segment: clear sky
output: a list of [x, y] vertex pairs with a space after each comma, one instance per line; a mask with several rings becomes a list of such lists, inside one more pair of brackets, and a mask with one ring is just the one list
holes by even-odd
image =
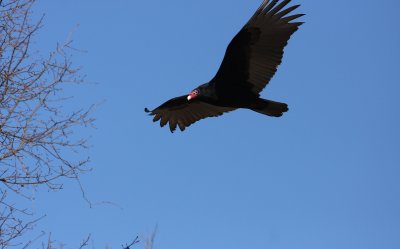
[[187, 93], [198, 85], [211, 79], [217, 70], [228, 43], [250, 17], [262, 0], [174, 0], [170, 1], [152, 0], [81, 1], [75, 0], [39, 1], [35, 14], [46, 13], [44, 26], [36, 40], [37, 46], [46, 51], [65, 39], [70, 30], [74, 30], [74, 47], [89, 52], [75, 54], [73, 60], [76, 65], [82, 65], [87, 81], [96, 83], [71, 89], [77, 107], [105, 101], [95, 112], [96, 130], [76, 131], [91, 137], [89, 153], [93, 170], [81, 178], [89, 199], [95, 203], [105, 201], [115, 204], [90, 207], [81, 197], [78, 185], [71, 181], [65, 184], [65, 189], [58, 193], [37, 192], [33, 204], [38, 214], [46, 214], [37, 229], [51, 232], [53, 238], [75, 248], [89, 232], [97, 249], [108, 245], [119, 248], [137, 235], [149, 235], [157, 224], [156, 248], [161, 249], [313, 249], [400, 249], [400, 83], [399, 79], [400, 61], [400, 2], [396, 0], [371, 1], [349, 0], [328, 1], [294, 0], [302, 5], [297, 12], [308, 14], [302, 19], [306, 22], [292, 38], [286, 48], [283, 62], [273, 80], [262, 93], [263, 97], [288, 103], [290, 110], [281, 119], [270, 118], [244, 109], [198, 122], [183, 132], [170, 133], [166, 127], [162, 129], [143, 112], [144, 107], [154, 108], [169, 98]]

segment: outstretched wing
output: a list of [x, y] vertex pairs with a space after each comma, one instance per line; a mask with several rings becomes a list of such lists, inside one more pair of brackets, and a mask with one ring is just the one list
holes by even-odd
[[300, 6], [296, 5], [285, 9], [283, 8], [292, 0], [285, 0], [278, 4], [279, 0], [272, 0], [269, 4], [269, 0], [264, 1], [249, 21], [233, 39], [228, 46], [223, 60], [218, 72], [212, 81], [217, 88], [222, 90], [231, 88], [242, 89], [247, 89], [257, 94], [266, 86], [275, 73], [282, 60], [284, 47], [286, 46], [290, 37], [298, 28], [303, 22], [290, 22], [304, 15], [300, 14], [286, 16], [291, 12]]
[[232, 108], [216, 106], [203, 102], [199, 100], [194, 100], [188, 101], [186, 96], [182, 96], [171, 99], [150, 112], [146, 107], [144, 110], [154, 116], [153, 122], [160, 120], [160, 126], [162, 127], [169, 123], [169, 128], [173, 133], [178, 125], [181, 131], [185, 131], [185, 128], [198, 121], [205, 118], [210, 117], [214, 117], [222, 115], [224, 112], [228, 112], [233, 110], [236, 108]]

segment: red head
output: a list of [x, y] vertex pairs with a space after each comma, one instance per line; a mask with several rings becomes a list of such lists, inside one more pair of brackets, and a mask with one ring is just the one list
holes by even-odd
[[187, 97], [187, 100], [190, 101], [190, 100], [195, 98], [199, 95], [199, 91], [200, 90], [196, 89], [194, 90], [190, 93], [189, 94]]

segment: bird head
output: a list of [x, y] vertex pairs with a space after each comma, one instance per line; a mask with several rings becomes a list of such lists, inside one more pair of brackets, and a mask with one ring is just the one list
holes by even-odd
[[199, 95], [199, 89], [195, 89], [189, 93], [187, 97], [188, 102], [189, 101], [195, 98]]

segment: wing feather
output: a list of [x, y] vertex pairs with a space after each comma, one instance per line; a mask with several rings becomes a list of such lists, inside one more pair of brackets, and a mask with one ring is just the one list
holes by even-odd
[[[285, 0], [271, 10], [266, 13], [267, 15], [272, 16], [276, 14], [290, 2], [292, 0]], [[275, 2], [275, 3], [276, 4], [278, 1]]]
[[278, 13], [274, 16], [274, 20], [276, 20], [280, 19], [284, 16], [296, 9], [301, 5], [295, 5], [293, 6], [288, 8]]
[[286, 24], [287, 23], [293, 20], [301, 17], [305, 15], [303, 14], [296, 14], [291, 16], [285, 17], [280, 19], [281, 22]]
[[273, 0], [269, 5], [264, 8], [260, 14], [261, 15], [266, 15], [276, 4], [279, 0]]

